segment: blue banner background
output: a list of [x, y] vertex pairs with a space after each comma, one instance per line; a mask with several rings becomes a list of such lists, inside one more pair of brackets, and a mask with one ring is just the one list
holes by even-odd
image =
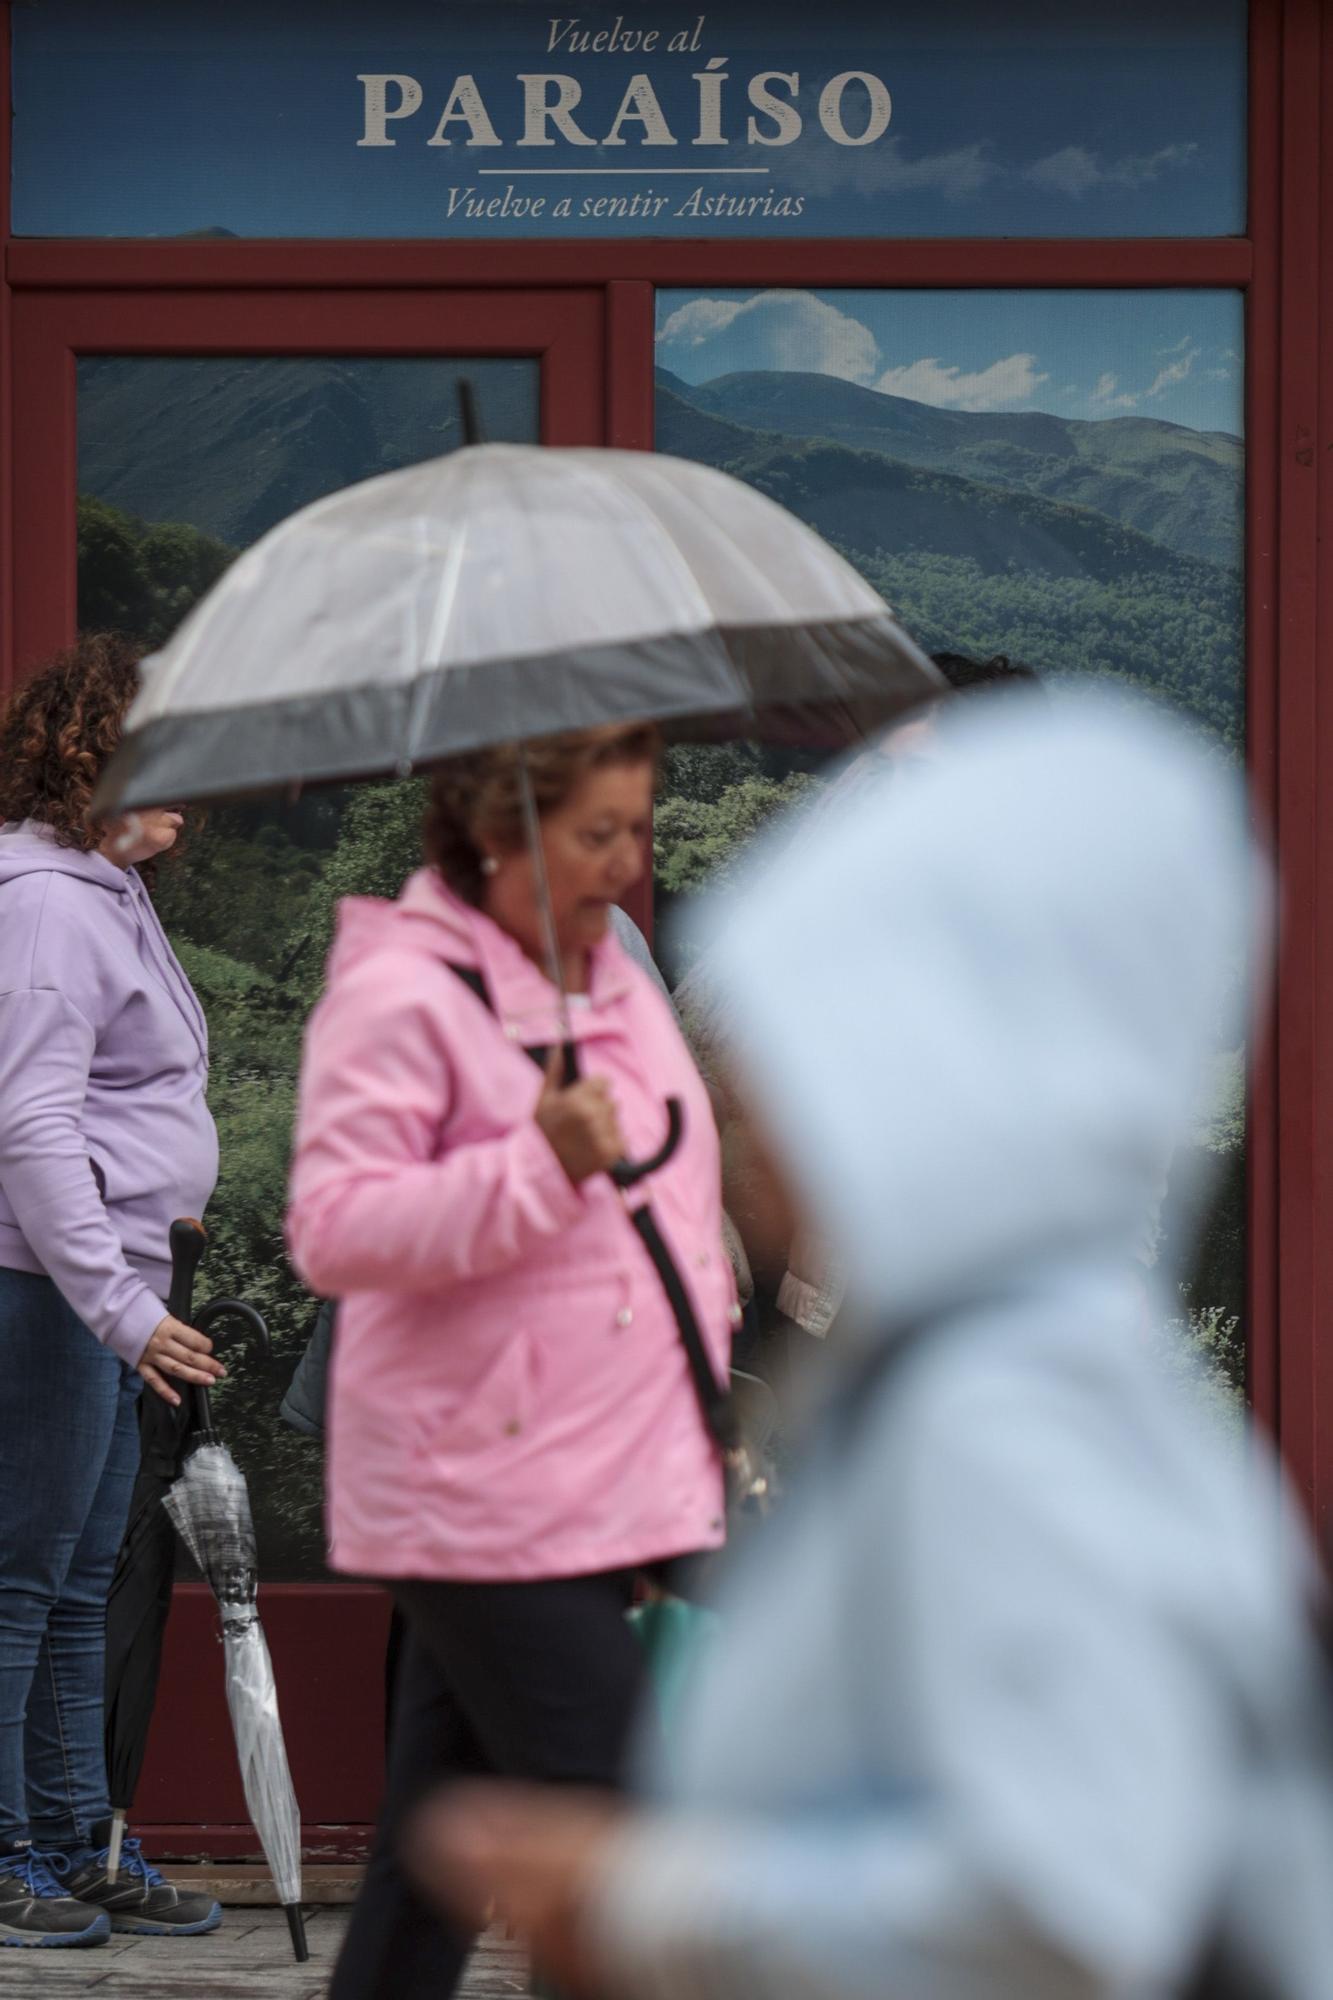
[[[1220, 235], [1244, 230], [1245, 12], [1243, 0], [1121, 0], [1115, 4], [917, 0], [875, 9], [842, 1], [697, 8], [630, 1], [556, 16], [547, 5], [345, 0], [195, 0], [187, 7], [133, 0], [41, 0], [14, 10], [14, 231], [25, 236], [214, 234], [323, 237], [1119, 235]], [[819, 97], [831, 78], [850, 70], [879, 78], [892, 100], [888, 127], [869, 144], [837, 144], [820, 122]], [[524, 147], [524, 73], [570, 76], [581, 94], [572, 116], [591, 143]], [[367, 75], [409, 77], [421, 88], [420, 108], [383, 126], [388, 145], [366, 145]], [[461, 118], [444, 128], [452, 144], [430, 146], [458, 75], [471, 76], [498, 144], [471, 145]], [[791, 144], [747, 143], [749, 119], [771, 139], [779, 118], [750, 101], [750, 79], [775, 70], [801, 80], [761, 87], [796, 106], [802, 128]], [[623, 33], [659, 36], [650, 52], [549, 46], [556, 21], [583, 35], [607, 34], [619, 18]], [[616, 115], [635, 74], [646, 74], [673, 144], [648, 144], [641, 98], [615, 134]], [[701, 145], [701, 71], [725, 57], [713, 127], [728, 143]], [[847, 135], [860, 137], [872, 107], [867, 85], [851, 82], [840, 100]], [[402, 104], [404, 86], [388, 85], [388, 106]]]

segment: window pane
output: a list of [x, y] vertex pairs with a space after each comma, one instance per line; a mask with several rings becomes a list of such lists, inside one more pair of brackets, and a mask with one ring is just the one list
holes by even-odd
[[[658, 299], [657, 446], [713, 463], [753, 483], [811, 523], [878, 588], [929, 651], [1025, 661], [1053, 688], [1072, 677], [1120, 682], [1169, 704], [1224, 757], [1240, 759], [1244, 748], [1242, 309], [1234, 292], [664, 292]], [[768, 814], [796, 806], [822, 782], [812, 763], [741, 745], [674, 751], [655, 832], [659, 909], [733, 864], [740, 845]], [[1219, 1407], [1231, 1414], [1242, 1378], [1245, 1267], [1244, 1050], [1219, 1048], [1193, 1142], [1223, 1170], [1178, 1314], [1200, 1351]], [[1193, 1175], [1177, 1172], [1153, 1226], [1149, 1256], [1168, 1257], [1197, 1234], [1198, 1219], [1182, 1212]]]
[[13, 227], [20, 235], [190, 235], [473, 238], [628, 236], [678, 237], [1129, 236], [1233, 234], [1245, 229], [1245, 0], [1007, 0], [898, 0], [889, 8], [832, 0], [817, 9], [786, 0], [657, 18], [602, 4], [569, 17], [491, 0], [390, 0], [376, 7], [336, 0], [195, 0], [187, 9], [149, 0], [50, 0], [14, 10], [15, 125]]
[[[303, 1023], [320, 990], [335, 896], [356, 892], [393, 896], [419, 860], [420, 787], [412, 782], [312, 792], [293, 804], [268, 800], [215, 808], [159, 868], [156, 905], [209, 1017], [212, 1058], [210, 1100], [221, 1140], [221, 1181], [206, 1218], [210, 1239], [200, 1298], [226, 1293], [252, 1299], [270, 1322], [275, 1359], [229, 1353], [230, 1376], [214, 1397], [219, 1427], [250, 1478], [263, 1572], [268, 1580], [318, 1576], [323, 1570], [320, 1448], [279, 1420], [278, 1409], [317, 1309], [285, 1260], [282, 1214]], [[527, 360], [158, 359], [89, 357], [79, 361], [79, 609], [84, 630], [116, 628], [156, 647], [235, 554], [290, 511], [345, 484], [438, 454], [460, 443], [456, 379], [471, 379], [487, 434], [495, 440], [534, 441], [538, 431], [538, 362]]]

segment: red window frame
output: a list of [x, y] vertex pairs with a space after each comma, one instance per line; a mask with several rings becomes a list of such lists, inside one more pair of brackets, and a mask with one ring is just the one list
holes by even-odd
[[[1333, 773], [1333, 703], [1319, 700], [1318, 660], [1333, 638], [1333, 125], [1333, 14], [1331, 0], [1251, 0], [1248, 234], [1226, 239], [503, 243], [17, 240], [8, 236], [8, 124], [0, 122], [0, 684], [74, 631], [72, 373], [67, 356], [78, 348], [143, 352], [429, 351], [475, 300], [489, 302], [458, 346], [484, 353], [486, 325], [501, 343], [525, 299], [561, 293], [587, 300], [584, 337], [602, 342], [603, 393], [551, 404], [551, 437], [652, 448], [654, 288], [716, 285], [898, 288], [1237, 287], [1246, 295], [1246, 552], [1248, 748], [1257, 815], [1275, 838], [1283, 884], [1284, 930], [1276, 1002], [1251, 1077], [1249, 1361], [1255, 1410], [1278, 1435], [1291, 1474], [1322, 1530], [1333, 1511], [1333, 1343], [1325, 1334], [1333, 1293], [1333, 1072], [1333, 933], [1323, 887], [1333, 878], [1333, 811], [1321, 800], [1320, 772]], [[336, 1659], [336, 1627], [306, 1599], [307, 1644]], [[0, 104], [8, 103], [9, 3], [0, 0]], [[220, 1827], [208, 1844], [227, 1851]]]

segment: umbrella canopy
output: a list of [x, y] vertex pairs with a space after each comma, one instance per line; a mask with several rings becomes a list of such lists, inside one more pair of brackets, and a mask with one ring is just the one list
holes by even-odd
[[225, 1664], [225, 1687], [248, 1809], [269, 1863], [278, 1897], [286, 1911], [297, 1960], [304, 1963], [308, 1957], [301, 1903], [301, 1821], [287, 1760], [271, 1659], [257, 1611], [258, 1557], [251, 1507], [245, 1479], [225, 1445], [210, 1441], [197, 1445], [163, 1504], [217, 1599], [221, 1614]]
[[480, 444], [341, 491], [293, 515], [242, 556], [145, 667], [145, 685], [97, 798], [98, 812], [310, 782], [397, 773], [472, 748], [622, 720], [658, 719], [674, 734], [841, 742], [885, 721], [941, 687], [936, 670], [858, 573], [804, 524], [758, 491], [713, 468], [656, 453]]

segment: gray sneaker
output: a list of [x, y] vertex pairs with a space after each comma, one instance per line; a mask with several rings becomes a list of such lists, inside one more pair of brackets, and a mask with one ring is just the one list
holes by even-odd
[[44, 1853], [40, 1858], [62, 1879], [66, 1893], [104, 1914], [114, 1932], [156, 1936], [196, 1936], [217, 1930], [222, 1920], [221, 1906], [212, 1897], [178, 1889], [143, 1857], [139, 1840], [128, 1837], [123, 1841], [117, 1878], [113, 1881], [108, 1874], [109, 1846], [100, 1845], [62, 1854]]
[[39, 1948], [83, 1947], [103, 1944], [110, 1938], [111, 1926], [107, 1913], [71, 1897], [40, 1854], [29, 1847], [0, 1851], [0, 1946]]

